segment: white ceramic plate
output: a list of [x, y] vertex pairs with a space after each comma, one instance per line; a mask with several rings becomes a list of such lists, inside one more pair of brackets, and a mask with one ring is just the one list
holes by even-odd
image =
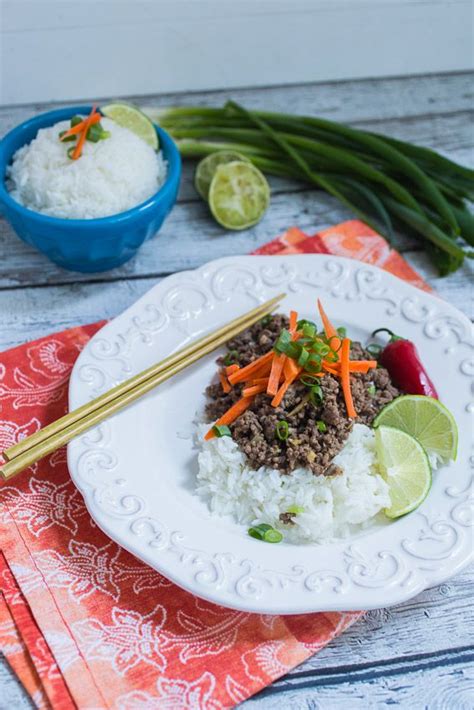
[[246, 611], [293, 614], [327, 610], [353, 610], [375, 608], [402, 602], [431, 585], [442, 582], [463, 568], [472, 556], [470, 489], [473, 459], [470, 443], [470, 413], [469, 377], [473, 372], [471, 326], [467, 318], [448, 304], [409, 285], [383, 271], [352, 260], [321, 255], [279, 257], [237, 257], [214, 261], [195, 271], [176, 274], [164, 280], [92, 338], [76, 362], [70, 382], [70, 408], [74, 408], [189, 342], [283, 290], [288, 294], [282, 309], [296, 308], [303, 317], [314, 317], [316, 297], [321, 296], [334, 323], [347, 326], [351, 337], [365, 340], [376, 327], [386, 327], [414, 341], [441, 397], [456, 417], [460, 430], [458, 461], [435, 473], [431, 491], [419, 510], [397, 521], [380, 524], [349, 540], [325, 545], [264, 544], [247, 536], [246, 528], [212, 516], [194, 492], [197, 463], [192, 437], [194, 412], [202, 407], [205, 387], [215, 373], [214, 356], [209, 356], [132, 406], [69, 445], [68, 462], [73, 481], [81, 491], [94, 520], [111, 538], [180, 586], [215, 603]]

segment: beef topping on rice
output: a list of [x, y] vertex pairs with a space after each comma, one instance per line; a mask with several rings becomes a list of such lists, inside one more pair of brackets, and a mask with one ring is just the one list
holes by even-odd
[[[340, 381], [329, 373], [320, 379], [322, 401], [316, 405], [307, 400], [308, 387], [299, 380], [291, 384], [279, 407], [273, 407], [267, 393], [258, 394], [248, 409], [230, 425], [232, 436], [246, 456], [249, 466], [255, 469], [265, 465], [287, 474], [298, 468], [308, 468], [316, 475], [332, 476], [339, 475], [342, 471], [331, 462], [345, 444], [354, 422], [370, 425], [381, 408], [401, 393], [393, 384], [386, 369], [378, 367], [364, 374], [351, 373], [351, 389], [355, 408], [358, 414], [357, 419], [350, 419], [347, 415]], [[244, 366], [269, 351], [283, 328], [288, 328], [288, 320], [283, 314], [265, 318], [227, 343], [227, 347], [235, 363]], [[206, 391], [209, 400], [206, 406], [206, 415], [209, 421], [215, 421], [242, 396], [242, 385], [237, 385], [227, 394], [223, 392], [221, 385], [217, 383], [209, 386]], [[369, 360], [374, 358], [357, 342], [352, 342], [350, 355], [352, 360]], [[278, 438], [276, 431], [277, 423], [283, 420], [288, 422], [288, 437], [283, 441]], [[229, 364], [224, 358], [218, 358], [218, 364]], [[325, 426], [322, 432], [318, 426], [322, 421]]]

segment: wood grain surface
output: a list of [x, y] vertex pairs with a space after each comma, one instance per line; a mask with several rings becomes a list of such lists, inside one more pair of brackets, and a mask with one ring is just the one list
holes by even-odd
[[[234, 234], [223, 231], [209, 217], [206, 207], [197, 197], [192, 186], [192, 165], [186, 165], [178, 204], [159, 234], [144, 246], [132, 262], [106, 274], [78, 275], [58, 268], [15, 237], [8, 225], [0, 219], [0, 349], [4, 349], [66, 327], [116, 316], [167, 274], [198, 266], [211, 258], [251, 252], [293, 223], [310, 232], [352, 216], [333, 199], [297, 183], [272, 179], [273, 196], [270, 208], [262, 222], [253, 229]], [[340, 638], [292, 672], [244, 704], [248, 710], [374, 708], [397, 706], [401, 708], [457, 709], [474, 708], [473, 573], [469, 569], [446, 584], [426, 591], [411, 601], [394, 608], [371, 612]], [[467, 74], [385, 79], [232, 91], [232, 96], [246, 105], [319, 115], [390, 134], [431, 147], [466, 165], [474, 165], [472, 117], [473, 77]], [[418, 243], [398, 234], [395, 245], [441, 296], [472, 317], [473, 313], [473, 270], [471, 264], [445, 279], [438, 278]], [[221, 91], [200, 94], [148, 97], [140, 103], [150, 106], [192, 103], [217, 106], [229, 97], [229, 92]], [[5, 664], [0, 672], [0, 710], [31, 707]], [[36, 105], [0, 109], [0, 136], [26, 117], [49, 108], [45, 105]]]

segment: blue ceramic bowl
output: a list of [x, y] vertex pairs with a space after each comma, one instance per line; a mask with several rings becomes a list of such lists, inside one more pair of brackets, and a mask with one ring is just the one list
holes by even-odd
[[5, 184], [6, 170], [15, 152], [34, 138], [39, 129], [53, 125], [59, 121], [69, 119], [77, 113], [86, 114], [91, 111], [91, 106], [75, 106], [42, 114], [23, 123], [8, 133], [0, 142], [0, 209], [19, 237], [39, 250], [57, 264], [66, 269], [83, 272], [96, 272], [108, 270], [121, 265], [132, 257], [144, 241], [152, 237], [157, 232], [176, 201], [181, 172], [181, 159], [178, 149], [165, 131], [155, 125], [164, 159], [168, 165], [167, 178], [161, 188], [146, 201], [127, 211], [104, 218], [84, 220], [55, 218], [27, 209], [10, 197]]

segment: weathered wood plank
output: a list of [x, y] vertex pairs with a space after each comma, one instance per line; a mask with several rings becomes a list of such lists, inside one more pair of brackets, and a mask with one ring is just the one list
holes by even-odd
[[[38, 284], [51, 284], [157, 275], [195, 267], [210, 258], [247, 253], [268, 241], [291, 225], [295, 224], [310, 231], [354, 216], [327, 194], [304, 188], [298, 183], [289, 184], [279, 180], [270, 208], [262, 221], [252, 229], [234, 233], [222, 229], [209, 215], [206, 205], [196, 198], [192, 184], [192, 165], [186, 164], [184, 172], [182, 197], [158, 235], [142, 247], [135, 258], [122, 267], [103, 274], [79, 274], [62, 270], [33, 249], [19, 240], [4, 220], [0, 220], [0, 288]], [[450, 149], [444, 152], [467, 163], [474, 163], [472, 153], [473, 138], [471, 128], [466, 116], [455, 115], [414, 120], [407, 124], [410, 134], [397, 122], [391, 123], [392, 132], [402, 137], [437, 146], [449, 145]], [[400, 235], [395, 244], [401, 251], [418, 247], [417, 241]]]
[[[411, 117], [418, 115], [471, 110], [473, 93], [471, 73], [453, 74], [358, 80], [284, 86], [210, 91], [197, 93], [166, 94], [142, 97], [124, 97], [128, 100], [148, 106], [163, 106], [193, 104], [202, 105], [220, 105], [230, 98], [256, 108], [278, 107], [283, 111], [320, 115], [334, 120], [351, 122]], [[9, 130], [20, 122], [39, 112], [70, 104], [66, 102], [55, 104], [38, 102], [21, 106], [5, 106], [0, 108], [0, 135]], [[97, 97], [99, 104], [109, 99]]]
[[471, 654], [460, 654], [455, 651], [451, 654], [443, 654], [436, 658], [438, 662], [434, 667], [427, 665], [400, 667], [400, 673], [392, 675], [383, 671], [380, 677], [372, 677], [370, 673], [358, 681], [350, 677], [342, 682], [340, 678], [321, 678], [319, 683], [312, 682], [308, 687], [303, 685], [283, 692], [274, 692], [274, 685], [240, 706], [246, 710], [316, 710], [345, 710], [349, 707], [353, 710], [376, 710], [395, 706], [404, 710], [411, 708], [422, 708], [432, 710], [445, 710], [453, 708], [471, 708], [474, 683], [474, 665]]
[[[65, 286], [55, 286], [40, 288], [21, 288], [0, 290], [0, 350], [37, 338], [52, 332], [106, 318], [111, 318], [123, 311], [161, 279], [153, 276], [125, 280], [69, 284]], [[438, 294], [472, 317], [472, 303], [467, 296], [466, 288], [474, 270], [468, 265], [448, 278], [441, 279], [437, 277], [426, 255], [420, 252], [409, 252], [404, 255], [436, 290]]]

